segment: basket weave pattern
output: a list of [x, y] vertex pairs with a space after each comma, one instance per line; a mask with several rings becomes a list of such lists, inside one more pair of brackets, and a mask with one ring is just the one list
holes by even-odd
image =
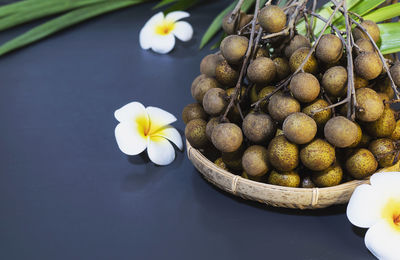
[[[336, 204], [343, 204], [348, 202], [355, 188], [364, 183], [369, 183], [369, 180], [355, 180], [332, 187], [320, 188], [296, 188], [279, 186], [258, 182], [243, 178], [239, 175], [235, 175], [217, 166], [206, 158], [201, 152], [194, 148], [186, 140], [188, 157], [196, 168], [204, 178], [216, 186], [225, 191], [248, 200], [252, 200], [276, 207], [303, 209], [311, 209], [324, 208]], [[381, 170], [385, 171], [399, 171], [399, 162], [390, 167]]]

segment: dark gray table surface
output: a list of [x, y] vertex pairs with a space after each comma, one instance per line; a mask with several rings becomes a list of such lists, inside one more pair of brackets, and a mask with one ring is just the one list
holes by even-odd
[[[115, 142], [114, 129], [117, 123], [113, 115], [114, 111], [128, 102], [137, 101], [162, 108], [176, 115], [180, 120], [173, 125], [183, 134], [184, 125], [180, 118], [182, 107], [193, 102], [190, 93], [191, 82], [199, 73], [199, 60], [209, 52], [208, 48], [198, 51], [199, 40], [212, 19], [230, 1], [219, 1], [193, 8], [189, 20], [195, 31], [194, 38], [188, 43], [178, 42], [174, 51], [168, 55], [160, 55], [140, 49], [138, 38], [140, 28], [154, 12], [149, 4], [134, 7], [106, 15], [65, 31], [27, 48], [0, 58], [0, 183], [0, 259], [267, 259], [361, 259], [372, 258], [363, 242], [363, 231], [353, 227], [346, 218], [344, 206], [312, 211], [302, 211], [273, 208], [239, 199], [222, 192], [205, 181], [196, 170], [183, 152], [177, 152], [177, 159], [167, 167], [158, 167], [149, 162], [146, 155], [129, 158], [120, 152]], [[30, 24], [2, 33], [1, 42], [28, 29]]]

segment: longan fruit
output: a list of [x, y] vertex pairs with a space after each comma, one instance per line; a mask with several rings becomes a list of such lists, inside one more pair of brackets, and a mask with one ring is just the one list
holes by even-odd
[[317, 124], [312, 118], [305, 114], [300, 112], [296, 112], [288, 116], [284, 121], [282, 127], [285, 137], [292, 142], [299, 144], [304, 144], [310, 142], [315, 136], [317, 132]]
[[267, 84], [270, 82], [274, 80], [276, 73], [276, 69], [275, 64], [270, 58], [264, 57], [259, 57], [252, 61], [248, 67], [247, 72], [247, 76], [251, 82], [258, 84]]
[[271, 33], [279, 32], [280, 31], [285, 27], [286, 23], [286, 15], [281, 8], [275, 5], [270, 5], [261, 9], [258, 18], [259, 22], [261, 26], [266, 32]]
[[205, 120], [201, 119], [194, 119], [190, 121], [186, 124], [185, 131], [185, 135], [191, 146], [197, 149], [204, 148], [208, 146], [209, 142], [206, 135], [206, 126], [207, 122]]
[[294, 98], [289, 95], [284, 94], [280, 93], [276, 93], [276, 94], [272, 96], [268, 104], [268, 111], [272, 118], [279, 122], [283, 122], [285, 118], [291, 114], [296, 112], [300, 112], [301, 107], [300, 106], [299, 102]]
[[324, 135], [328, 142], [335, 146], [340, 148], [344, 148], [349, 146], [353, 144], [356, 140], [358, 134], [358, 130], [356, 124], [348, 119], [342, 116], [337, 116], [332, 118], [325, 124], [324, 131]]
[[373, 154], [368, 150], [364, 148], [361, 148], [357, 150], [347, 159], [345, 166], [346, 164], [346, 169], [349, 174], [356, 179], [363, 179], [373, 174], [376, 170], [378, 166], [378, 163], [375, 158]]
[[260, 112], [254, 112], [246, 115], [243, 121], [242, 128], [244, 135], [251, 141], [255, 143], [264, 143], [274, 136], [276, 127], [274, 122], [270, 116], [264, 113]]
[[209, 54], [203, 58], [200, 64], [200, 71], [201, 73], [206, 75], [209, 77], [215, 77], [215, 71], [218, 64], [222, 61], [223, 61], [223, 57], [221, 55], [217, 54]]
[[285, 79], [285, 78], [289, 76], [290, 72], [290, 68], [289, 63], [285, 58], [278, 57], [274, 59], [273, 59], [276, 69], [276, 79], [279, 80]]
[[367, 122], [371, 122], [377, 120], [383, 113], [384, 109], [384, 105], [382, 100], [378, 94], [373, 90], [369, 88], [361, 88], [356, 90], [356, 97], [358, 108], [356, 111], [356, 118], [362, 121]]
[[278, 135], [271, 140], [268, 146], [268, 156], [270, 164], [276, 169], [283, 171], [290, 171], [294, 169], [298, 166], [299, 162], [299, 150], [298, 145], [287, 140], [284, 135]]
[[328, 102], [322, 99], [318, 99], [313, 102], [307, 106], [303, 108], [302, 112], [314, 119], [318, 126], [323, 126], [332, 116], [332, 110], [330, 109], [326, 109], [317, 113], [313, 114], [313, 111], [317, 111], [318, 110], [329, 106]]
[[209, 90], [208, 90], [204, 96], [203, 101], [203, 107], [206, 113], [212, 116], [216, 116], [222, 114], [225, 109], [228, 103], [226, 99], [226, 91], [220, 88], [213, 88]]
[[198, 119], [199, 118], [205, 120], [208, 118], [208, 117], [202, 106], [198, 103], [193, 103], [186, 106], [185, 106], [182, 112], [182, 118], [185, 124], [194, 119]]
[[[291, 56], [289, 60], [289, 64], [292, 72], [295, 72], [300, 66], [307, 56], [310, 50], [310, 48], [304, 47], [297, 49]], [[318, 70], [318, 64], [316, 59], [314, 55], [312, 54], [309, 58], [305, 64], [303, 68], [304, 72], [313, 73], [311, 74], [316, 74]]]
[[289, 88], [291, 91], [294, 97], [301, 102], [306, 103], [311, 102], [317, 98], [320, 92], [320, 85], [318, 79], [313, 75], [309, 73], [299, 73], [294, 76], [290, 82], [290, 84]]
[[299, 174], [295, 171], [294, 170], [286, 171], [280, 171], [272, 170], [268, 178], [268, 183], [274, 185], [290, 187], [299, 187], [301, 179]]
[[285, 56], [288, 58], [290, 58], [295, 51], [300, 48], [304, 47], [311, 48], [311, 46], [310, 42], [308, 38], [302, 35], [295, 35], [291, 40], [284, 50]]
[[[365, 20], [359, 25], [363, 26], [370, 35], [373, 40], [375, 43], [379, 41], [380, 37], [380, 30], [376, 23], [370, 20]], [[356, 41], [362, 38], [370, 40], [369, 39], [369, 37], [359, 28], [357, 27], [353, 29], [353, 36]]]
[[238, 126], [232, 123], [221, 123], [214, 127], [214, 129], [211, 136], [212, 142], [217, 149], [222, 152], [233, 152], [239, 149], [241, 145], [243, 140], [243, 136], [242, 131]]
[[195, 86], [194, 90], [193, 91], [193, 96], [196, 101], [202, 104], [204, 96], [208, 90], [212, 89], [213, 88], [217, 88], [220, 86], [217, 81], [213, 78], [207, 77], [204, 78], [199, 80], [199, 81]]
[[321, 139], [315, 139], [315, 140], [303, 147], [300, 152], [300, 159], [304, 166], [311, 170], [316, 171], [320, 171], [324, 170], [330, 166], [335, 160], [335, 149], [327, 142]]
[[233, 64], [239, 64], [243, 59], [246, 53], [248, 47], [249, 41], [247, 37], [235, 35], [231, 35], [226, 37], [221, 41], [220, 48], [222, 56], [226, 59], [228, 63]]
[[239, 76], [239, 73], [237, 69], [232, 66], [225, 60], [224, 60], [218, 64], [215, 71], [216, 76], [216, 80], [221, 84], [225, 86], [234, 86], [238, 80]]
[[355, 58], [354, 65], [356, 73], [361, 77], [368, 80], [371, 80], [376, 78], [381, 74], [383, 66], [381, 61], [378, 55], [374, 52], [365, 52], [367, 53], [362, 53]]
[[315, 53], [316, 57], [321, 61], [328, 64], [332, 64], [337, 62], [338, 61], [339, 61], [342, 56], [343, 52], [343, 46], [342, 42], [338, 36], [331, 34], [326, 34], [321, 37], [321, 38], [317, 46]]
[[347, 87], [347, 71], [344, 67], [340, 66], [334, 66], [327, 70], [324, 74], [322, 80], [322, 85], [327, 94], [336, 97], [340, 97], [346, 92], [344, 91]]
[[268, 153], [267, 149], [265, 147], [258, 145], [253, 145], [249, 147], [248, 147], [245, 151], [242, 158], [242, 166], [244, 170], [249, 175], [253, 177], [257, 177], [265, 175], [268, 171], [269, 170]]

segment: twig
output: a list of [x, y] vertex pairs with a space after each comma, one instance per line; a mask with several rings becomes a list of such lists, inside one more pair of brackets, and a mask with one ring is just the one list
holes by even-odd
[[260, 5], [260, 0], [256, 0], [254, 15], [252, 22], [252, 27], [248, 46], [242, 66], [240, 72], [238, 80], [236, 85], [234, 94], [232, 95], [229, 103], [221, 119], [221, 122], [227, 122], [227, 116], [230, 110], [236, 101], [237, 98], [241, 89], [242, 81], [245, 71], [246, 71], [250, 55], [252, 50], [254, 38], [255, 31], [255, 27], [257, 18]]
[[231, 13], [231, 14], [228, 20], [228, 24], [232, 23], [236, 18], [239, 12], [241, 7], [243, 4], [244, 0], [239, 0], [235, 7]]
[[368, 32], [363, 26], [352, 18], [350, 18], [355, 25], [365, 33], [368, 37], [370, 41], [373, 45], [385, 69], [389, 79], [390, 80], [392, 89], [394, 90], [396, 100], [397, 99], [399, 99], [399, 93], [398, 91], [395, 83], [390, 72], [390, 70], [386, 63], [386, 61], [381, 52], [369, 33]]

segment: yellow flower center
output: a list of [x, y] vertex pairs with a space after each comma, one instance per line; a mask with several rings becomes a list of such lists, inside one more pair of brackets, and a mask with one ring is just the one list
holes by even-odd
[[137, 127], [138, 127], [138, 131], [142, 136], [143, 137], [147, 137], [147, 134], [148, 136], [150, 130], [150, 126], [149, 121], [146, 115], [145, 114], [140, 116], [139, 115], [136, 119]]
[[175, 27], [175, 23], [173, 21], [167, 20], [164, 19], [162, 22], [157, 25], [156, 24], [155, 30], [156, 34], [163, 35], [168, 35]]
[[382, 217], [389, 222], [390, 226], [391, 226], [400, 233], [400, 199], [392, 198], [390, 198], [387, 203], [383, 208], [382, 213]]

